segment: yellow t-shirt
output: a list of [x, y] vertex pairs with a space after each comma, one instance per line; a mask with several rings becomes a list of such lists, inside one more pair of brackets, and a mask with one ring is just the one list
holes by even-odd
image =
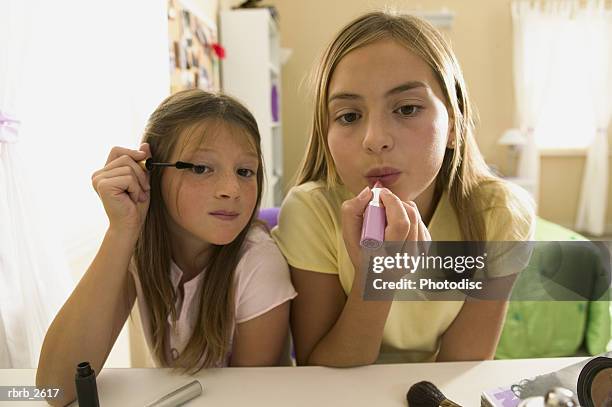
[[[323, 181], [311, 181], [293, 188], [283, 202], [280, 212], [278, 226], [272, 230], [272, 236], [291, 267], [329, 274], [337, 274], [345, 293], [349, 294], [354, 277], [354, 268], [349, 258], [342, 236], [340, 210], [342, 202], [355, 196], [342, 186], [332, 189], [326, 188]], [[395, 301], [392, 305], [385, 325], [378, 363], [434, 361], [439, 348], [440, 338], [455, 318], [463, 305], [463, 301]], [[534, 226], [533, 207], [527, 193], [518, 187], [508, 185], [508, 189], [481, 187], [487, 206], [484, 214], [488, 240], [528, 240], [533, 236]], [[428, 226], [433, 241], [453, 241], [462, 240], [458, 219], [444, 191]]]

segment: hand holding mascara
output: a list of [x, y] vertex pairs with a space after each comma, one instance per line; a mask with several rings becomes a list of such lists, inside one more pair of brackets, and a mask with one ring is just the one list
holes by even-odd
[[103, 204], [110, 223], [110, 228], [124, 233], [137, 234], [141, 227], [149, 207], [150, 189], [150, 181], [149, 174], [140, 167], [138, 162], [150, 155], [149, 144], [143, 143], [138, 151], [121, 147], [114, 147], [110, 152], [104, 167], [94, 173], [92, 177], [92, 184]]

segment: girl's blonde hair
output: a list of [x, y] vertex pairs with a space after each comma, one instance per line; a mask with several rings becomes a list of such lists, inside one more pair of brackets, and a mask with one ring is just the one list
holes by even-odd
[[[261, 200], [264, 173], [260, 145], [260, 136], [255, 118], [243, 105], [229, 96], [212, 94], [198, 89], [192, 89], [173, 94], [164, 100], [149, 118], [142, 141], [150, 144], [154, 161], [168, 162], [177, 148], [182, 134], [194, 134], [206, 120], [204, 134], [213, 126], [206, 126], [212, 124], [228, 125], [243, 132], [248, 141], [253, 145], [259, 158], [259, 164], [256, 176], [258, 190], [255, 208], [247, 225], [232, 242], [221, 246], [214, 246], [207, 268], [203, 276], [201, 296], [193, 335], [175, 363], [187, 371], [195, 372], [204, 367], [214, 366], [223, 360], [227, 353], [234, 322], [234, 270], [239, 260], [239, 253], [251, 226], [255, 222]], [[168, 339], [168, 315], [177, 321], [177, 311], [175, 307], [176, 295], [170, 279], [171, 251], [169, 230], [167, 220], [168, 214], [162, 197], [161, 180], [163, 168], [155, 167], [150, 173], [150, 206], [134, 253], [133, 264], [141, 282], [145, 299], [151, 310], [152, 352], [160, 363], [167, 366], [165, 351]], [[200, 141], [207, 135], [200, 134]], [[203, 357], [204, 363], [199, 365]]]
[[444, 189], [448, 191], [451, 204], [458, 215], [463, 240], [486, 240], [485, 228], [476, 196], [476, 188], [484, 183], [497, 183], [501, 181], [491, 173], [478, 149], [474, 136], [474, 113], [470, 104], [466, 86], [458, 61], [444, 38], [431, 24], [417, 17], [386, 12], [370, 12], [352, 21], [341, 30], [325, 51], [311, 79], [314, 86], [314, 112], [307, 152], [297, 176], [296, 186], [309, 181], [323, 180], [329, 188], [342, 183], [335, 167], [327, 141], [329, 118], [327, 103], [329, 86], [334, 71], [341, 59], [353, 50], [384, 39], [392, 39], [422, 58], [431, 68], [443, 92], [455, 136], [455, 147], [446, 149], [442, 166], [436, 181], [436, 198]]

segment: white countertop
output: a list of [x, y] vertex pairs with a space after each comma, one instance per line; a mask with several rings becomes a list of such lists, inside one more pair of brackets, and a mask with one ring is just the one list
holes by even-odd
[[[103, 369], [97, 380], [98, 389], [101, 406], [142, 406], [196, 378], [203, 385], [203, 394], [189, 402], [187, 406], [367, 406], [406, 406], [406, 393], [413, 383], [426, 379], [437, 385], [448, 398], [464, 406], [480, 406], [480, 392], [499, 386], [509, 385], [521, 379], [555, 371], [585, 358], [552, 358], [496, 361], [380, 365], [343, 369], [316, 367], [233, 368], [203, 370], [193, 377], [173, 374], [170, 369]], [[34, 385], [36, 369], [0, 369], [0, 386], [23, 386]], [[22, 402], [0, 402], [0, 405], [14, 405], [24, 407], [28, 405], [46, 405], [44, 402]]]

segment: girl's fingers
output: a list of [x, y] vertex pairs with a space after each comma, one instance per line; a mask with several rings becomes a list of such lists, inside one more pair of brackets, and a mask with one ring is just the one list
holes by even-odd
[[427, 228], [424, 224], [422, 220], [420, 220], [420, 222], [422, 226], [423, 227], [419, 228], [420, 235], [418, 236], [420, 237], [419, 240], [426, 241], [431, 241], [432, 239], [430, 233]]
[[122, 167], [130, 168], [132, 172], [140, 184], [142, 189], [146, 191], [150, 189], [149, 179], [146, 171], [141, 168], [140, 165], [129, 156], [124, 155], [114, 160], [109, 163], [102, 169], [95, 172], [94, 173], [92, 178], [103, 174], [111, 170]]
[[121, 172], [124, 172], [128, 169], [120, 168], [115, 170], [117, 174], [111, 177], [98, 176], [94, 181], [94, 187], [100, 196], [100, 197], [111, 196], [119, 196], [127, 193], [129, 196], [131, 201], [135, 203], [146, 201], [147, 197], [138, 182], [132, 174], [124, 175], [120, 175]]
[[411, 205], [415, 208], [417, 217], [418, 219], [419, 227], [418, 240], [421, 241], [431, 241], [431, 235], [423, 221], [420, 213], [418, 210], [418, 208], [415, 203], [411, 201]]
[[94, 184], [94, 189], [96, 183], [103, 179], [107, 178], [111, 178], [119, 176], [134, 174], [132, 170], [129, 166], [122, 166], [114, 168], [98, 172], [93, 176], [92, 180]]
[[146, 158], [148, 158], [152, 156], [149, 143], [142, 143], [140, 146], [139, 150], [145, 152], [146, 156]]
[[429, 248], [431, 243], [431, 236], [426, 226], [423, 221], [416, 205], [413, 201], [409, 203], [414, 207], [417, 217], [418, 227], [418, 235], [417, 239], [418, 243], [419, 253], [425, 253], [429, 252]]
[[407, 240], [412, 241], [417, 241], [419, 237], [420, 224], [419, 221], [420, 217], [418, 211], [415, 204], [411, 201], [407, 203], [402, 201], [405, 210], [410, 220], [410, 229], [408, 233]]
[[134, 150], [126, 148], [115, 146], [111, 150], [107, 159], [106, 164], [108, 164], [118, 158], [122, 156], [126, 155], [130, 157], [136, 161], [140, 161], [146, 158], [147, 156], [145, 151], [138, 150]]
[[343, 202], [342, 207], [342, 213], [344, 218], [351, 224], [357, 224], [359, 221], [359, 228], [363, 217], [363, 215], [372, 195], [371, 190], [367, 187], [354, 198]]
[[343, 239], [345, 243], [350, 259], [355, 267], [359, 267], [360, 261], [360, 254], [359, 241], [361, 234], [361, 230], [363, 223], [363, 218], [364, 212], [371, 198], [372, 194], [370, 189], [366, 187], [354, 198], [343, 202], [341, 209], [341, 218]]
[[142, 190], [142, 187], [139, 182], [132, 168], [128, 166], [121, 166], [115, 168], [104, 171], [95, 176], [92, 181], [94, 185], [94, 189], [96, 189], [96, 184], [99, 184], [100, 181], [104, 179], [110, 179], [118, 177], [127, 176], [133, 178], [134, 182], [138, 183], [139, 186]]
[[411, 226], [411, 221], [401, 200], [395, 195], [387, 189], [383, 188], [380, 195], [380, 198], [385, 208], [387, 223], [385, 230], [385, 241], [404, 241], [407, 239]]

